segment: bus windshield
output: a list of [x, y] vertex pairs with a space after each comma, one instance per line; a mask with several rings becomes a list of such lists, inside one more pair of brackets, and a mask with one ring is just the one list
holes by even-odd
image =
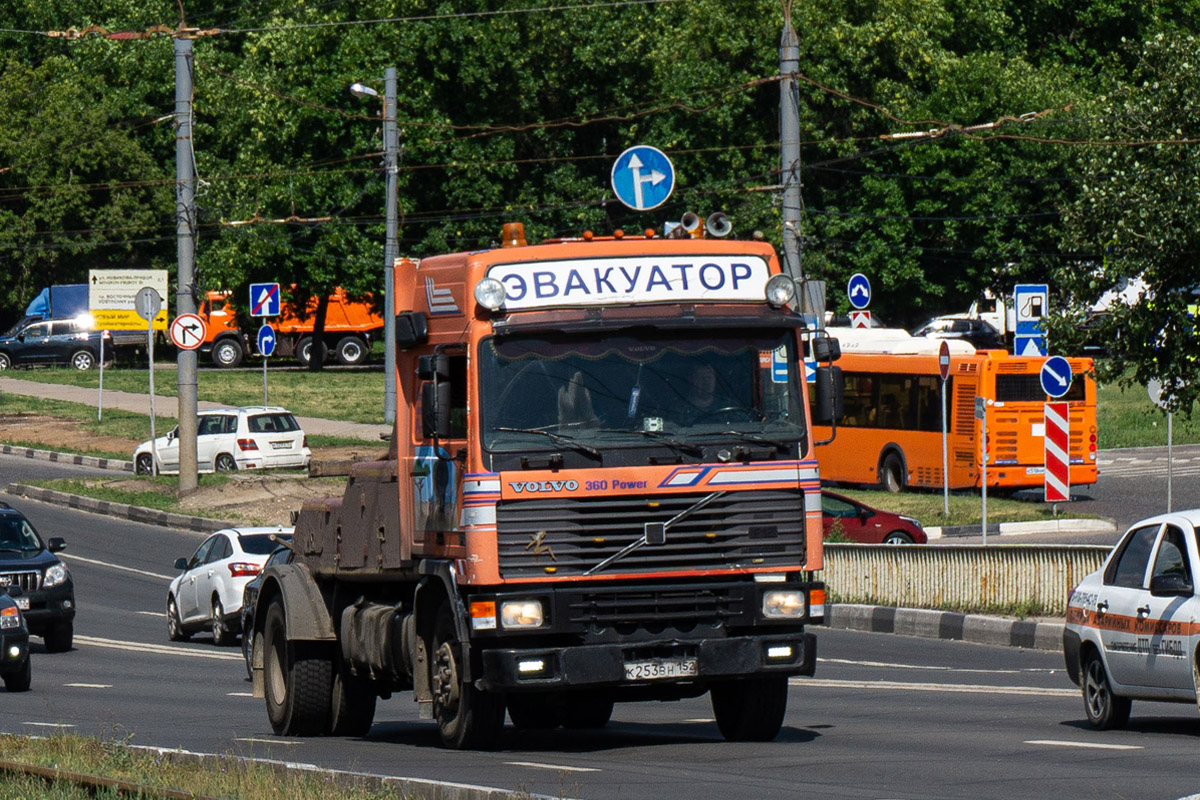
[[700, 436], [705, 444], [720, 440], [720, 434], [800, 443], [802, 452], [807, 429], [796, 369], [795, 333], [789, 330], [686, 332], [647, 330], [644, 335], [609, 337], [555, 335], [491, 338], [481, 343], [482, 431], [486, 448], [496, 451], [561, 449], [564, 436], [591, 449], [620, 448]]

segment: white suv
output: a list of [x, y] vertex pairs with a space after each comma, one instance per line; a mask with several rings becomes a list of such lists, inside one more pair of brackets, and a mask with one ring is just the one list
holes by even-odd
[[[205, 410], [199, 413], [197, 429], [197, 459], [199, 472], [298, 467], [307, 467], [312, 457], [304, 432], [293, 415], [284, 408], [259, 406]], [[157, 449], [157, 474], [177, 473], [179, 469], [179, 450], [178, 427], [165, 436], [155, 439], [155, 449], [148, 440], [134, 451], [135, 470], [139, 474], [151, 474]]]

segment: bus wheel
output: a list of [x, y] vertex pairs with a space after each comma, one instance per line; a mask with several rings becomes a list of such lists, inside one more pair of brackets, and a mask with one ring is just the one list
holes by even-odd
[[430, 657], [430, 686], [433, 696], [433, 712], [444, 746], [454, 749], [494, 749], [504, 724], [506, 707], [504, 695], [482, 691], [462, 679], [462, 647], [457, 639], [451, 602], [445, 602], [437, 614]]
[[906, 477], [902, 459], [895, 452], [890, 452], [882, 459], [879, 470], [879, 481], [882, 488], [892, 493], [897, 493], [903, 490], [906, 484]]

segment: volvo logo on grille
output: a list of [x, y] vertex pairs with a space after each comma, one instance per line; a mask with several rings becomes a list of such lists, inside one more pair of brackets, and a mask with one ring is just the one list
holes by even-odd
[[515, 492], [520, 493], [551, 493], [565, 491], [574, 491], [578, 489], [578, 482], [574, 480], [569, 480], [565, 481], [538, 481], [510, 482], [510, 485]]

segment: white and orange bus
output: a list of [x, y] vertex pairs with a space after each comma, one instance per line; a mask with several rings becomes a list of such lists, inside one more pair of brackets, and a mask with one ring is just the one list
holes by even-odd
[[[844, 483], [875, 484], [894, 492], [910, 487], [943, 487], [941, 403], [938, 351], [942, 342], [887, 329], [838, 329], [829, 331], [841, 341], [842, 357], [838, 362], [845, 380], [844, 413], [832, 442], [817, 449], [821, 478]], [[975, 415], [976, 397], [986, 400], [987, 482], [989, 489], [1016, 490], [1044, 485], [1044, 404], [1048, 399], [1039, 382], [1044, 357], [1013, 356], [1002, 350], [975, 350], [967, 343], [950, 341], [951, 359], [947, 391], [949, 488], [961, 489], [980, 488], [982, 479], [980, 438], [984, 425]], [[1074, 378], [1066, 395], [1057, 399], [1070, 405], [1070, 483], [1074, 486], [1095, 484], [1098, 476], [1097, 457], [1096, 392], [1091, 358], [1069, 358]], [[819, 444], [834, 435], [830, 426], [813, 426]]]

